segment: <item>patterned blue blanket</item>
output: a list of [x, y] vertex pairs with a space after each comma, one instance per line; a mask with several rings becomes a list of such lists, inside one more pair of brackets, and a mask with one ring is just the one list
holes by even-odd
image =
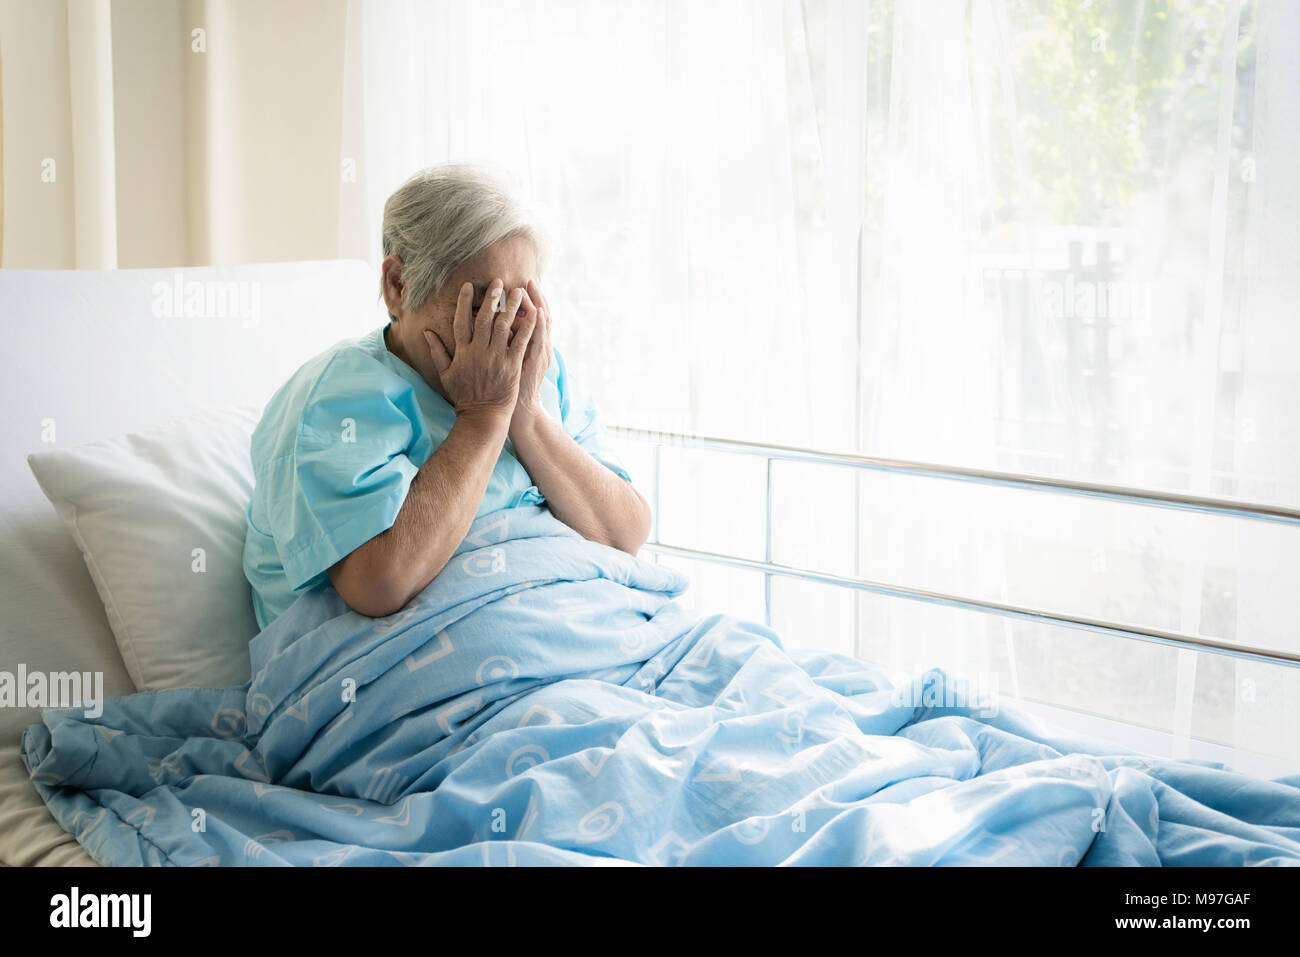
[[1160, 760], [1053, 730], [936, 669], [896, 687], [879, 670], [849, 656], [788, 650], [771, 629], [732, 616], [691, 612], [675, 600], [689, 585], [681, 573], [583, 539], [539, 505], [497, 511], [476, 521], [448, 566], [407, 608], [385, 620], [356, 615], [329, 587], [308, 593], [251, 642], [252, 681], [240, 687], [142, 693], [107, 701], [94, 720], [78, 709], [52, 709], [23, 732], [22, 752], [33, 782], [58, 821], [103, 865], [247, 865], [774, 864], [1223, 865], [1300, 863], [1300, 776], [1266, 782], [1206, 762]]

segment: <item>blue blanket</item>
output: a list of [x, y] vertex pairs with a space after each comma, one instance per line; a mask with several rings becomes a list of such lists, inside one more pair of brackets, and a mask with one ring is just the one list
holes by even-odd
[[539, 505], [497, 511], [478, 520], [442, 573], [401, 613], [374, 621], [350, 611], [331, 588], [311, 591], [251, 642], [252, 681], [239, 687], [142, 693], [107, 701], [98, 719], [78, 709], [52, 709], [23, 732], [22, 752], [33, 782], [58, 821], [103, 865], [248, 865], [773, 864], [1222, 865], [1300, 863], [1300, 777], [1263, 781], [1205, 762], [1161, 760], [1061, 733], [935, 669], [895, 687], [879, 670], [848, 656], [787, 650], [776, 633], [754, 622], [689, 611], [676, 600], [689, 585], [683, 574], [585, 540]]

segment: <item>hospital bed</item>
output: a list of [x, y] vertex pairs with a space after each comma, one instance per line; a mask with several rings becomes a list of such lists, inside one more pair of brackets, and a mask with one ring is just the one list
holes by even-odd
[[[214, 268], [63, 272], [12, 271], [0, 275], [0, 313], [6, 321], [3, 391], [7, 413], [0, 423], [6, 454], [0, 466], [0, 670], [103, 672], [105, 697], [138, 691], [77, 543], [38, 485], [24, 456], [49, 445], [70, 446], [155, 427], [204, 409], [243, 404], [257, 409], [305, 358], [341, 339], [366, 333], [382, 320], [371, 270], [361, 261], [333, 261]], [[763, 560], [661, 543], [657, 524], [644, 551], [655, 557], [730, 565], [764, 575], [764, 621], [771, 623], [771, 584], [780, 576], [895, 597], [1192, 649], [1288, 664], [1300, 663], [1300, 656], [1163, 631], [784, 565], [772, 560], [772, 463], [792, 461], [1020, 488], [1043, 494], [1087, 495], [1155, 507], [1231, 514], [1262, 521], [1300, 524], [1300, 512], [1202, 498], [695, 436], [646, 432], [612, 426], [615, 437], [649, 444], [653, 467], [644, 484], [659, 516], [660, 448], [676, 445], [758, 457], [767, 465]], [[95, 864], [43, 805], [19, 756], [19, 733], [39, 718], [36, 708], [0, 708], [0, 862], [8, 865]], [[250, 284], [257, 289], [258, 313], [187, 317], [179, 301], [190, 283], [212, 288]], [[252, 612], [231, 618], [231, 626], [246, 628]]]

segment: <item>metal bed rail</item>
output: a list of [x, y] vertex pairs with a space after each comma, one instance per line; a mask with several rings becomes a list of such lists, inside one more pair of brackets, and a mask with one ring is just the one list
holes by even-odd
[[[651, 539], [643, 548], [658, 554], [734, 566], [764, 573], [765, 590], [765, 623], [771, 626], [771, 588], [773, 576], [794, 578], [889, 596], [1008, 617], [1285, 666], [1300, 667], [1300, 653], [1254, 647], [1201, 635], [1193, 635], [908, 587], [851, 576], [842, 576], [772, 562], [772, 468], [774, 461], [793, 461], [1061, 494], [1099, 498], [1122, 503], [1204, 513], [1300, 527], [1300, 510], [1228, 499], [1124, 487], [1030, 475], [892, 459], [611, 425], [607, 429], [615, 437], [653, 445], [653, 523]], [[763, 457], [766, 461], [764, 539], [764, 561], [726, 554], [667, 545], [659, 540], [660, 449], [666, 445]]]

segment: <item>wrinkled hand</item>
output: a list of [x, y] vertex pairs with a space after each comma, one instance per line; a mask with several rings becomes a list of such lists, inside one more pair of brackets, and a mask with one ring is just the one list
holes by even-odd
[[454, 355], [450, 355], [445, 345], [435, 333], [425, 330], [425, 337], [441, 383], [458, 415], [475, 412], [509, 415], [515, 409], [523, 376], [523, 361], [533, 338], [538, 313], [531, 307], [519, 315], [519, 323], [512, 340], [511, 331], [525, 294], [523, 289], [511, 290], [504, 312], [495, 313], [496, 302], [503, 293], [501, 281], [497, 278], [475, 317], [471, 316], [473, 289], [470, 283], [464, 283], [459, 295], [453, 325], [455, 341]]
[[511, 424], [512, 431], [527, 424], [533, 419], [544, 414], [540, 396], [540, 391], [551, 363], [551, 316], [549, 306], [538, 285], [531, 279], [525, 291], [525, 301], [536, 307], [536, 322], [522, 363], [520, 385]]

